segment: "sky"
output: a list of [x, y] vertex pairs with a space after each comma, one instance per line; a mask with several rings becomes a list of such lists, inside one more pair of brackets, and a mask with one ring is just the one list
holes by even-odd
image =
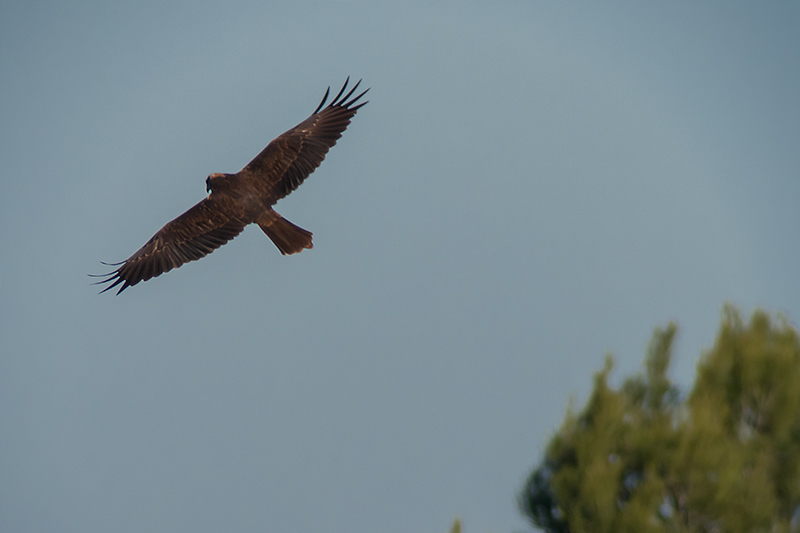
[[[797, 229], [800, 225], [800, 5], [796, 2], [412, 2], [403, 4], [340, 1], [116, 2], [11, 1], [0, 4], [0, 530], [6, 532], [211, 532], [224, 531], [443, 532], [459, 516], [467, 533], [533, 531], [516, 509], [516, 496], [572, 401], [580, 409], [607, 352], [616, 357], [612, 383], [638, 371], [653, 329], [674, 320], [679, 326], [671, 377], [688, 391], [701, 353], [713, 344], [723, 304], [732, 302], [747, 316], [757, 307], [800, 318]], [[207, 174], [238, 171], [272, 139], [309, 116], [328, 86], [338, 90], [348, 74], [370, 88], [369, 99], [320, 168], [275, 208], [293, 223], [314, 232], [314, 249], [285, 258], [255, 226], [209, 256], [123, 292], [99, 294], [89, 275], [108, 271], [100, 262], [123, 261], [169, 221], [203, 198]]]

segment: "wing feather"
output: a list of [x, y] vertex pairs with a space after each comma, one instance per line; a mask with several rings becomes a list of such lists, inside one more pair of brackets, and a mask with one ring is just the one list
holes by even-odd
[[202, 258], [238, 235], [246, 224], [237, 217], [226, 203], [211, 196], [203, 200], [159, 230], [149, 241], [111, 273], [104, 275], [105, 279], [97, 283], [110, 283], [101, 293], [120, 285], [117, 295], [128, 287], [160, 275], [191, 261]]
[[330, 148], [334, 146], [359, 108], [368, 102], [356, 103], [369, 89], [351, 98], [360, 83], [360, 79], [343, 98], [342, 97], [349, 81], [349, 76], [343, 87], [329, 105], [323, 109], [330, 87], [316, 111], [304, 121], [275, 139], [240, 172], [240, 176], [252, 178], [264, 193], [264, 198], [270, 206], [294, 190], [321, 164]]

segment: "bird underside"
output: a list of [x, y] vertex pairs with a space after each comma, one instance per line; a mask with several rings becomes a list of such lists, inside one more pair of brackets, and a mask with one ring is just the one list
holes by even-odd
[[117, 269], [107, 274], [93, 277], [102, 277], [98, 284], [108, 284], [101, 293], [119, 286], [117, 295], [129, 287], [175, 269], [188, 262], [198, 260], [234, 238], [250, 223], [256, 222], [284, 255], [294, 254], [313, 247], [312, 233], [289, 222], [270, 207], [297, 188], [322, 162], [330, 148], [334, 146], [359, 108], [368, 102], [358, 102], [368, 89], [353, 97], [360, 81], [345, 94], [350, 77], [330, 104], [323, 108], [329, 94], [330, 87], [317, 108], [306, 120], [274, 139], [255, 158], [236, 174], [211, 174], [206, 181], [209, 195], [180, 216], [168, 223], [135, 253], [123, 262], [114, 264], [104, 263]]

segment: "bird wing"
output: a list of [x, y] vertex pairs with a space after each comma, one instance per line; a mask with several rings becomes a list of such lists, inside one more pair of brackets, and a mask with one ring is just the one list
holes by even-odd
[[235, 215], [235, 208], [228, 202], [210, 196], [200, 202], [162, 228], [143, 246], [124, 262], [110, 265], [114, 266], [121, 265], [116, 270], [101, 277], [107, 277], [97, 283], [111, 283], [102, 292], [109, 290], [122, 283], [117, 295], [128, 287], [160, 275], [191, 261], [202, 258], [238, 235], [246, 224]]
[[369, 89], [350, 99], [360, 81], [343, 97], [349, 78], [349, 76], [339, 93], [328, 106], [322, 109], [329, 95], [330, 87], [326, 92], [322, 101], [312, 115], [304, 121], [275, 139], [240, 172], [240, 176], [253, 179], [259, 188], [265, 192], [265, 200], [271, 205], [294, 190], [321, 164], [330, 148], [334, 146], [359, 108], [368, 102], [354, 105]]

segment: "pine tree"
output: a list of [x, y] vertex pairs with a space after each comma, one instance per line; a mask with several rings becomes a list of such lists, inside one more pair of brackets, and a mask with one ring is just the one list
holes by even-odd
[[603, 369], [595, 375], [593, 391], [583, 410], [577, 415], [569, 410], [561, 428], [548, 445], [542, 463], [532, 472], [520, 496], [520, 507], [532, 523], [549, 532], [797, 532], [799, 526], [792, 519], [800, 510], [800, 345], [796, 331], [782, 318], [775, 324], [765, 312], [755, 312], [746, 326], [733, 308], [726, 306], [715, 346], [702, 356], [693, 390], [683, 399], [667, 376], [676, 326], [656, 330], [644, 361], [645, 372], [625, 380], [617, 391], [607, 383], [614, 362], [608, 356]]

